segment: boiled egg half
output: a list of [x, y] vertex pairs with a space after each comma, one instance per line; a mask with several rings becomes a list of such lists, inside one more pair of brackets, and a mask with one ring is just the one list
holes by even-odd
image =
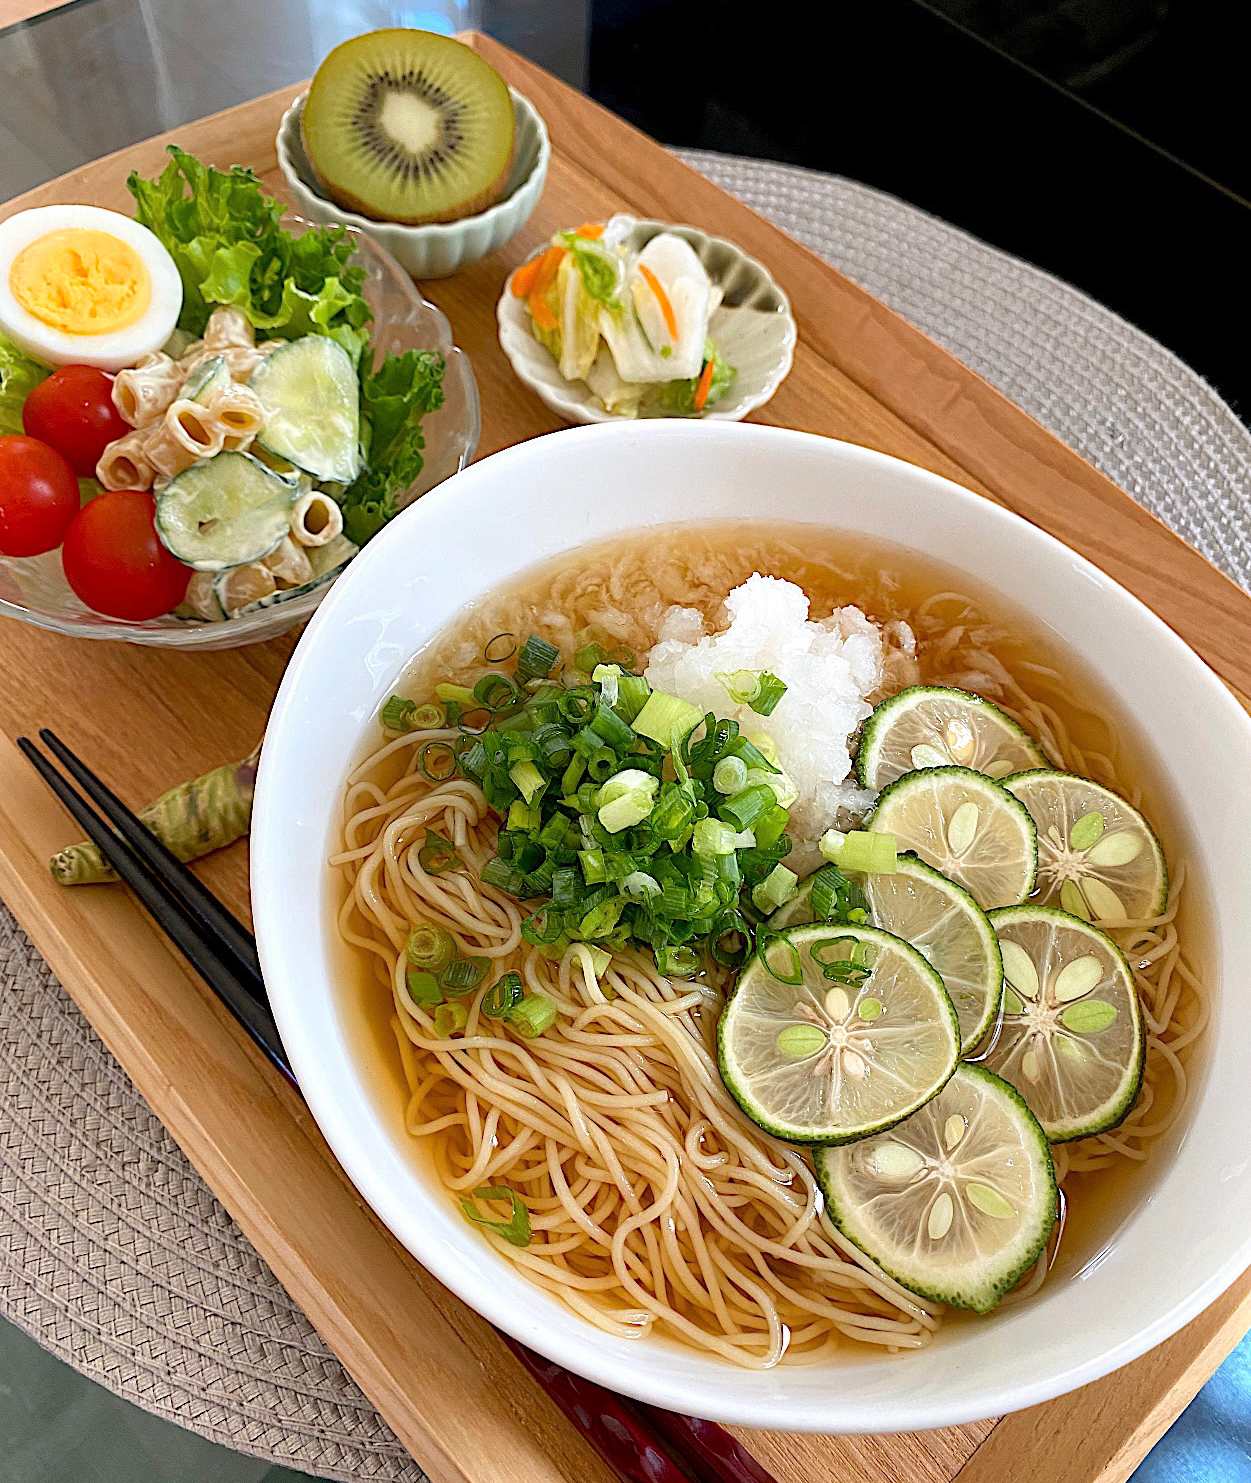
[[112, 372], [135, 364], [142, 356], [160, 349], [169, 339], [181, 311], [183, 293], [180, 275], [168, 251], [150, 230], [120, 213], [86, 205], [58, 205], [25, 210], [0, 223], [0, 331], [31, 357], [48, 365], [85, 364]]

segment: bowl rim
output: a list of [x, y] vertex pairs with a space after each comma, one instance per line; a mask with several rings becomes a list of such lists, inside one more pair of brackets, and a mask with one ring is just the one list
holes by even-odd
[[[525, 314], [510, 293], [509, 284], [513, 270], [506, 277], [496, 306], [497, 338], [517, 378], [532, 391], [552, 410], [581, 425], [663, 422], [739, 422], [772, 399], [793, 368], [798, 339], [798, 324], [790, 298], [768, 267], [735, 242], [689, 223], [672, 222], [622, 211], [613, 215], [631, 217], [636, 226], [681, 231], [732, 254], [738, 262], [750, 265], [779, 298], [779, 308], [775, 312], [785, 326], [780, 356], [757, 393], [741, 404], [735, 403], [731, 409], [710, 408], [690, 417], [633, 418], [612, 413], [575, 393], [578, 383], [565, 382], [551, 354], [531, 336], [518, 314]], [[553, 365], [560, 383], [538, 377], [515, 351], [514, 336], [525, 335]], [[536, 246], [517, 266], [523, 266], [546, 250], [547, 241]]]
[[[179, 650], [212, 649], [264, 641], [278, 636], [315, 611], [338, 578], [333, 576], [310, 591], [269, 608], [215, 621], [164, 622], [169, 616], [143, 621], [117, 620], [93, 613], [91, 622], [77, 622], [34, 609], [0, 596], [0, 615], [64, 636], [91, 640], [120, 641]], [[449, 371], [454, 362], [463, 378], [469, 415], [454, 474], [462, 472], [473, 458], [481, 438], [481, 399], [470, 357], [457, 345], [449, 318], [438, 305], [425, 298], [410, 275], [406, 273], [385, 246], [365, 232], [348, 224], [357, 252], [375, 257], [408, 301], [409, 311], [420, 311], [429, 315], [437, 332], [437, 348], [444, 357]], [[289, 208], [283, 215], [283, 226], [293, 223], [307, 229], [322, 227]]]
[[[1222, 1293], [1251, 1262], [1251, 1231], [1229, 1233], [1224, 1255], [1187, 1294], [1109, 1349], [1096, 1351], [1029, 1381], [990, 1379], [954, 1402], [931, 1394], [892, 1398], [889, 1426], [872, 1428], [833, 1419], [812, 1400], [765, 1394], [735, 1397], [736, 1368], [725, 1365], [725, 1386], [706, 1386], [695, 1406], [660, 1365], [635, 1364], [627, 1370], [595, 1348], [596, 1329], [583, 1320], [577, 1327], [580, 1343], [553, 1329], [536, 1309], [514, 1310], [505, 1291], [486, 1280], [469, 1280], [455, 1263], [454, 1244], [415, 1240], [402, 1236], [405, 1209], [357, 1144], [357, 1131], [318, 1075], [319, 1043], [304, 1024], [301, 1005], [306, 983], [287, 976], [277, 945], [282, 936], [283, 898], [266, 884], [281, 879], [281, 815], [270, 808], [279, 768], [298, 770], [297, 731], [282, 735], [301, 693], [318, 689], [317, 650], [322, 632], [336, 624], [341, 608], [350, 624], [357, 590], [384, 559], [385, 548], [403, 538], [396, 531], [354, 565], [350, 580], [338, 586], [299, 642], [278, 692], [261, 757], [254, 815], [251, 876], [258, 945], [275, 1017], [317, 1125], [364, 1199], [421, 1264], [483, 1317], [568, 1369], [650, 1404], [682, 1408], [726, 1424], [817, 1432], [908, 1431], [968, 1423], [1041, 1403], [1100, 1378], [1168, 1338]], [[1016, 536], [1072, 567], [1074, 578], [1092, 583], [1151, 630], [1156, 640], [1197, 677], [1215, 710], [1251, 742], [1251, 719], [1219, 678], [1167, 624], [1134, 594], [1063, 542], [1010, 510], [935, 473], [874, 449], [809, 433], [759, 424], [720, 428], [693, 422], [677, 435], [692, 439], [746, 437], [798, 448], [822, 448], [846, 466], [903, 470], [922, 493], [963, 505], [988, 527]], [[631, 424], [625, 434], [613, 424], [564, 429], [492, 454], [459, 477], [489, 484], [522, 462], [542, 457], [551, 438], [603, 441], [673, 437], [672, 421]], [[465, 491], [449, 480], [434, 492], [429, 514]], [[1210, 1079], [1200, 1090], [1196, 1114], [1208, 1098]], [[319, 944], [330, 980], [329, 951]], [[1135, 1209], [1137, 1220], [1150, 1201]]]
[[302, 145], [300, 121], [308, 92], [307, 87], [293, 100], [280, 119], [275, 141], [280, 167], [289, 187], [298, 187], [334, 213], [337, 220], [362, 232], [375, 235], [382, 231], [392, 232], [413, 238], [451, 239], [470, 226], [497, 222], [515, 208], [517, 201], [545, 177], [550, 163], [551, 143], [544, 119], [530, 99], [509, 84], [509, 92], [515, 108], [520, 107], [535, 124], [538, 140], [535, 160], [531, 168], [509, 193], [483, 210], [450, 222], [414, 224], [372, 219], [339, 205], [323, 193], [319, 185], [297, 165], [301, 159], [312, 169]]

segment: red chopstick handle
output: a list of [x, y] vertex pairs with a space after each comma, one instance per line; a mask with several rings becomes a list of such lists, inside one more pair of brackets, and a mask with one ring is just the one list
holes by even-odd
[[716, 1423], [638, 1403], [638, 1410], [665, 1442], [678, 1453], [699, 1483], [776, 1483], [774, 1476], [733, 1436]]
[[[507, 1345], [594, 1449], [628, 1483], [776, 1483], [775, 1479], [743, 1446], [717, 1424], [654, 1407], [627, 1402], [619, 1395], [569, 1372], [504, 1335]], [[681, 1467], [669, 1456], [661, 1442], [678, 1456]]]
[[577, 1376], [530, 1351], [505, 1334], [503, 1340], [590, 1445], [628, 1483], [693, 1483], [689, 1475], [680, 1469], [659, 1444], [654, 1432], [624, 1399], [614, 1393]]

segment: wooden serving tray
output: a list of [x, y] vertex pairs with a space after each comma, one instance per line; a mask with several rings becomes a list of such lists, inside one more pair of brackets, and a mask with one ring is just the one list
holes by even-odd
[[[184, 654], [67, 639], [8, 622], [0, 650], [0, 894], [189, 1157], [435, 1483], [611, 1483], [608, 1471], [480, 1319], [434, 1281], [379, 1225], [335, 1162], [305, 1108], [120, 887], [66, 891], [52, 884], [45, 861], [76, 832], [13, 745], [13, 737], [50, 723], [136, 806], [179, 780], [249, 751], [261, 733], [293, 640], [218, 653]], [[478, 375], [483, 407], [483, 455], [560, 424], [514, 377], [495, 339], [495, 305], [508, 271], [554, 230], [619, 209], [696, 225], [734, 240], [767, 264], [793, 301], [801, 337], [792, 374], [756, 419], [867, 444], [936, 471], [1014, 509], [1087, 556], [1147, 602], [1242, 696], [1251, 695], [1251, 598], [1031, 418], [897, 315], [633, 129], [497, 44], [475, 36], [471, 42], [542, 111], [555, 149], [545, 194], [528, 228], [501, 253], [425, 290], [446, 312]], [[1121, 1483], [1251, 1324], [1251, 1276], [1246, 1276], [1181, 1333], [1139, 1361], [1070, 1396], [1000, 1420], [899, 1437], [823, 1437], [743, 1432], [743, 1439], [783, 1483], [810, 1483], [836, 1476], [871, 1483]], [[246, 163], [282, 195], [273, 139], [294, 87], [214, 116], [85, 167], [0, 208], [0, 218], [26, 206], [74, 200], [127, 209], [126, 171], [156, 172], [171, 139], [218, 166]], [[241, 916], [248, 913], [246, 848], [241, 844], [203, 863], [202, 876]]]

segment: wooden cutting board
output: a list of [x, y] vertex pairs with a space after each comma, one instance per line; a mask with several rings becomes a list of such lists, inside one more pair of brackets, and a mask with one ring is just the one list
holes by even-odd
[[[304, 1108], [120, 887], [65, 892], [51, 883], [45, 861], [76, 833], [11, 742], [50, 723], [135, 806], [185, 777], [247, 752], [260, 734], [293, 640], [213, 654], [177, 654], [62, 638], [8, 622], [0, 654], [0, 894], [189, 1157], [435, 1483], [609, 1483], [609, 1473], [482, 1321], [425, 1273], [373, 1218], [333, 1159]], [[766, 263], [793, 300], [801, 337], [793, 373], [756, 419], [867, 444], [938, 472], [1006, 505], [1069, 543], [1149, 603], [1242, 695], [1251, 694], [1251, 599], [1133, 501], [991, 387], [891, 311], [635, 130], [495, 43], [475, 36], [472, 43], [543, 112], [555, 147], [547, 187], [533, 221], [503, 252], [425, 290], [446, 312], [477, 373], [484, 408], [481, 456], [560, 425], [514, 377], [496, 341], [494, 307], [508, 271], [554, 230], [619, 209], [696, 225], [732, 239]], [[1076, 1394], [1004, 1419], [909, 1436], [837, 1438], [743, 1432], [744, 1439], [782, 1483], [811, 1483], [837, 1476], [865, 1483], [1121, 1483], [1251, 1323], [1251, 1279], [1245, 1276], [1213, 1307], [1152, 1354]], [[282, 195], [272, 140], [294, 87], [198, 122], [83, 168], [0, 208], [0, 218], [26, 206], [74, 200], [127, 209], [126, 171], [155, 172], [171, 139], [215, 165], [247, 164]], [[246, 849], [242, 844], [203, 863], [202, 877], [242, 915], [248, 914]]]

